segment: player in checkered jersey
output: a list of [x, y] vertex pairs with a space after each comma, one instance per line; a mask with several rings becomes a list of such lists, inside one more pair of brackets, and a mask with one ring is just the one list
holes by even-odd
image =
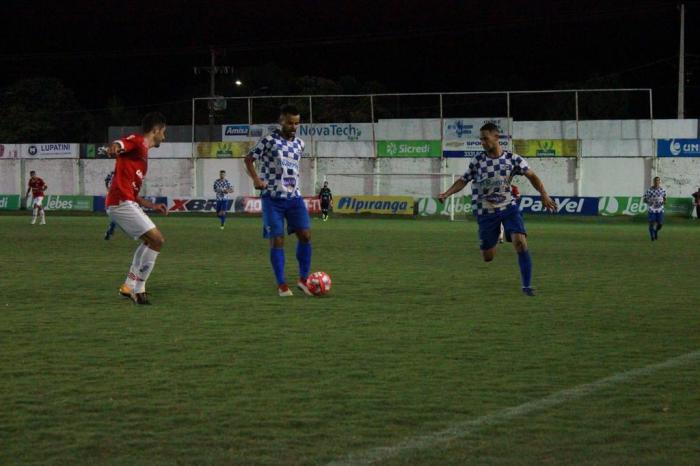
[[228, 194], [233, 193], [234, 189], [230, 182], [226, 178], [226, 170], [220, 170], [219, 178], [214, 181], [213, 187], [216, 197], [216, 207], [217, 215], [220, 221], [220, 229], [224, 231], [224, 227], [226, 219], [226, 213], [230, 208], [231, 201]]
[[666, 201], [666, 191], [661, 185], [660, 177], [656, 176], [653, 180], [653, 185], [645, 193], [643, 198], [645, 203], [649, 206], [648, 211], [649, 230], [651, 241], [658, 240], [658, 232], [662, 229], [664, 220], [664, 205]]
[[[310, 268], [312, 251], [310, 239], [310, 218], [299, 188], [299, 174], [300, 164], [304, 151], [304, 142], [295, 136], [300, 124], [300, 113], [293, 105], [286, 105], [281, 108], [279, 122], [281, 128], [261, 139], [245, 158], [246, 168], [255, 188], [261, 190], [261, 196], [263, 219], [263, 237], [270, 239], [270, 260], [277, 282], [279, 296], [293, 296], [285, 279], [284, 223], [286, 218], [288, 234], [295, 233], [298, 239], [296, 255], [299, 265], [299, 279], [296, 286], [307, 295], [312, 295], [306, 286]], [[260, 176], [255, 167], [256, 160], [259, 166]]]
[[531, 285], [532, 263], [527, 244], [527, 234], [519, 207], [511, 189], [511, 180], [514, 175], [521, 175], [527, 177], [535, 189], [541, 194], [543, 205], [550, 211], [556, 210], [556, 205], [547, 193], [541, 181], [522, 157], [502, 149], [499, 143], [499, 129], [494, 123], [488, 123], [480, 128], [480, 138], [484, 151], [471, 160], [464, 175], [460, 178], [445, 192], [439, 195], [439, 200], [443, 202], [451, 195], [460, 191], [472, 182], [472, 210], [476, 216], [479, 228], [480, 247], [484, 261], [489, 262], [494, 259], [501, 224], [503, 224], [506, 234], [510, 236], [518, 255], [523, 293], [529, 296], [535, 295]]

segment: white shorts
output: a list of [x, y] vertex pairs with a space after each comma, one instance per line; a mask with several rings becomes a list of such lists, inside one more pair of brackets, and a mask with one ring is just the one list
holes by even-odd
[[38, 196], [40, 197], [33, 197], [32, 200], [32, 207], [41, 207], [44, 197], [42, 196]]
[[117, 206], [111, 206], [107, 208], [107, 212], [111, 220], [115, 222], [125, 233], [134, 239], [138, 239], [145, 233], [157, 227], [149, 217], [148, 217], [137, 203], [132, 201], [123, 201]]

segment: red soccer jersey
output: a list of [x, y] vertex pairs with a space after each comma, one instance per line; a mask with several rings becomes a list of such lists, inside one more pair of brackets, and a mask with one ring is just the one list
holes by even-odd
[[114, 141], [123, 148], [124, 152], [119, 154], [117, 158], [114, 170], [114, 174], [110, 188], [107, 195], [105, 204], [107, 207], [117, 205], [123, 201], [136, 201], [140, 189], [147, 172], [148, 160], [148, 146], [143, 136], [134, 134], [122, 139]]
[[28, 185], [32, 191], [32, 195], [34, 198], [39, 197], [43, 197], [46, 186], [44, 180], [38, 177], [33, 178], [35, 179], [30, 178]]

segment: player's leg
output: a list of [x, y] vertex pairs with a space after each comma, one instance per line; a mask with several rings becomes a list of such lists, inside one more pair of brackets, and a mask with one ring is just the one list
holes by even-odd
[[506, 233], [511, 239], [518, 256], [518, 263], [520, 271], [522, 288], [524, 293], [529, 296], [535, 295], [531, 287], [532, 267], [532, 262], [527, 243], [527, 233], [524, 224], [522, 214], [518, 208], [516, 208], [503, 218], [503, 222]]
[[658, 236], [659, 232], [663, 227], [664, 221], [664, 212], [660, 212], [656, 214], [656, 224], [655, 239], [658, 240]]
[[329, 208], [329, 203], [327, 202], [322, 202], [321, 205], [322, 218], [325, 222], [328, 218]]
[[37, 218], [38, 214], [38, 207], [34, 201], [33, 199], [32, 204], [32, 218], [31, 223], [32, 225], [36, 223]]
[[116, 225], [115, 221], [110, 221], [108, 228], [105, 233], [104, 240], [109, 240], [113, 235], [115, 231]]
[[286, 206], [286, 199], [274, 199], [268, 196], [264, 196], [261, 200], [262, 204], [263, 228], [263, 237], [270, 240], [270, 261], [277, 283], [279, 296], [292, 296], [292, 293], [287, 284], [285, 274], [284, 226], [284, 213]]
[[150, 304], [146, 296], [146, 283], [154, 268], [158, 256], [163, 246], [165, 240], [162, 234], [158, 229], [154, 227], [141, 236], [143, 243], [146, 247], [143, 249], [137, 271], [134, 291], [136, 304]]
[[656, 233], [655, 229], [656, 223], [656, 217], [654, 213], [650, 212], [648, 214], [648, 228], [650, 236], [651, 241], [654, 241], [656, 238]]
[[501, 222], [500, 228], [500, 232], [498, 241], [499, 243], [503, 243], [504, 241], [504, 233], [505, 231], [502, 223]]
[[696, 220], [700, 220], [700, 205], [699, 203], [696, 207]]
[[495, 256], [501, 221], [498, 216], [478, 216], [477, 219], [479, 229], [478, 230], [479, 244], [483, 260], [488, 263], [493, 260]]
[[310, 272], [312, 253], [310, 226], [310, 219], [303, 198], [299, 198], [288, 199], [288, 208], [286, 212], [286, 217], [288, 228], [288, 234], [295, 233], [298, 239], [296, 251], [296, 256], [299, 267], [299, 279], [297, 283], [298, 288], [308, 295], [311, 295], [306, 286], [306, 281]]

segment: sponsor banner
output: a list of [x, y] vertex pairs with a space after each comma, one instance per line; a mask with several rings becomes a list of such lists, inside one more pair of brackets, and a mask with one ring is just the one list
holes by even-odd
[[441, 157], [441, 142], [437, 140], [398, 140], [396, 141], [377, 141], [377, 157]]
[[8, 195], [0, 194], [0, 210], [19, 210], [21, 206], [21, 197], [18, 195]]
[[341, 141], [345, 142], [364, 141], [372, 141], [372, 123], [333, 123], [323, 124], [316, 123], [312, 124], [301, 124], [297, 136], [303, 140], [326, 141]]
[[249, 141], [245, 142], [241, 141], [230, 141], [228, 142], [220, 142], [208, 143], [202, 142], [197, 144], [196, 152], [198, 157], [205, 158], [238, 158], [245, 157], [255, 144], [255, 142]]
[[514, 152], [524, 157], [575, 157], [578, 152], [578, 141], [574, 139], [515, 139], [513, 142]]
[[81, 158], [87, 158], [92, 159], [96, 158], [103, 159], [109, 158], [107, 155], [108, 144], [81, 144], [81, 153], [80, 151]]
[[[644, 203], [642, 196], [622, 197], [618, 196], [616, 197], [603, 197], [599, 198], [599, 205], [598, 207], [600, 215], [605, 216], [623, 215], [632, 216], [646, 216], [648, 209], [648, 205]], [[693, 200], [690, 198], [667, 198], [664, 208], [666, 216], [678, 216], [689, 217], [693, 208]]]
[[[451, 141], [443, 140], [443, 157], [450, 158], [458, 158], [473, 157], [480, 154], [484, 151], [481, 141], [478, 139], [455, 140]], [[507, 136], [501, 136], [499, 139], [499, 143], [503, 150], [511, 151], [512, 140]]]
[[44, 206], [47, 211], [63, 210], [80, 211], [93, 211], [93, 206], [94, 196], [59, 195], [47, 195], [44, 200]]
[[[105, 196], [93, 196], [93, 212], [105, 212], [106, 208], [105, 207]], [[148, 200], [154, 203], [160, 203], [168, 205], [168, 198], [159, 196], [143, 196], [143, 198]], [[153, 212], [153, 209], [143, 208], [144, 212]]]
[[25, 144], [21, 145], [20, 158], [40, 159], [49, 158], [78, 158], [80, 146], [79, 144], [64, 143], [45, 143], [41, 144]]
[[14, 144], [0, 144], [0, 159], [4, 158], [9, 159], [19, 158], [20, 150], [20, 145]]
[[269, 134], [274, 130], [280, 128], [278, 124], [257, 125], [239, 124], [229, 124], [225, 125], [222, 125], [222, 141], [226, 142], [230, 141], [247, 142], [256, 142], [263, 137]]
[[[577, 197], [551, 196], [557, 207], [555, 213], [561, 215], [589, 215], [593, 216], [598, 215], [599, 205], [599, 198], [595, 197]], [[521, 196], [519, 203], [520, 211], [531, 213], [546, 213], [548, 212], [543, 205], [540, 196]]]
[[[169, 212], [216, 212], [216, 199], [200, 198], [179, 197], [170, 198], [166, 203]], [[229, 211], [234, 212], [234, 202], [228, 202]]]
[[334, 212], [338, 213], [351, 214], [365, 213], [376, 214], [403, 215], [414, 215], [414, 198], [406, 196], [341, 196], [335, 203]]
[[454, 211], [455, 215], [461, 215], [471, 213], [471, 196], [461, 196], [459, 197], [453, 196], [444, 203], [442, 203], [436, 198], [429, 197], [427, 198], [420, 198], [416, 200], [416, 214], [420, 216], [432, 216], [437, 215], [446, 216], [450, 216], [451, 203], [454, 202]]
[[512, 126], [512, 122], [507, 118], [449, 118], [444, 120], [443, 125], [443, 140], [448, 141], [473, 140], [478, 140], [480, 135], [480, 128], [487, 123], [492, 123], [498, 126], [501, 136], [509, 136], [509, 130]]
[[[262, 202], [260, 197], [245, 196], [236, 198], [236, 210], [248, 214], [262, 214]], [[320, 200], [316, 197], [304, 197], [304, 202], [309, 213], [312, 214], [317, 214], [321, 212]]]
[[700, 157], [700, 139], [657, 139], [657, 157]]

